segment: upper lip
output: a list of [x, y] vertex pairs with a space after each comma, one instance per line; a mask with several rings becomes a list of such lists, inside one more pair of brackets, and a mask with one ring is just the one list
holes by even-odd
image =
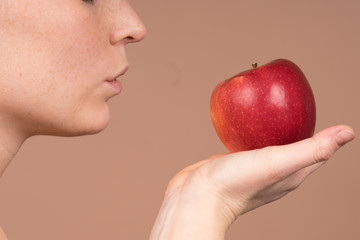
[[127, 66], [124, 68], [119, 72], [113, 76], [107, 79], [107, 81], [113, 81], [117, 79], [119, 77], [123, 75], [127, 72], [128, 68], [128, 66]]

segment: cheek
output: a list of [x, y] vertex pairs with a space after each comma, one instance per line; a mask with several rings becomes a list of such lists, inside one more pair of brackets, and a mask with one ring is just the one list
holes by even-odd
[[34, 125], [45, 127], [40, 131], [57, 131], [51, 134], [60, 135], [94, 133], [99, 131], [106, 127], [109, 117], [109, 111], [104, 97], [98, 94], [98, 88], [106, 74], [104, 70], [108, 67], [106, 45], [103, 31], [88, 13], [74, 12], [69, 11], [65, 12], [57, 11], [58, 16], [50, 16], [54, 12], [45, 11], [46, 13], [39, 18], [29, 18], [23, 27], [18, 26], [1, 39], [5, 46], [11, 46], [11, 48], [1, 48], [0, 62], [5, 63], [0, 69], [2, 75], [0, 85], [1, 89], [0, 102], [0, 107], [20, 119], [26, 119]]
[[78, 84], [80, 85], [86, 82], [103, 77], [104, 72], [104, 68], [107, 64], [109, 59], [107, 49], [107, 42], [101, 27], [91, 15], [86, 15], [82, 17], [76, 16], [72, 17], [65, 23], [60, 19], [53, 24], [53, 29], [49, 29], [45, 34], [48, 36], [48, 40], [40, 45], [39, 48], [47, 48], [42, 50], [49, 56], [51, 72], [72, 84], [74, 79], [79, 79], [85, 81]]

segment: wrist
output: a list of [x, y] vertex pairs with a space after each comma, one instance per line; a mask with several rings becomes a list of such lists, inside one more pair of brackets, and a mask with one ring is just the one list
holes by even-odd
[[150, 239], [153, 240], [190, 240], [194, 239], [199, 240], [223, 240], [227, 230], [234, 219], [232, 213], [229, 213], [227, 208], [224, 208], [224, 203], [221, 198], [207, 192], [203, 187], [182, 186], [182, 189], [166, 196], [162, 205], [158, 216], [155, 222], [153, 230]]

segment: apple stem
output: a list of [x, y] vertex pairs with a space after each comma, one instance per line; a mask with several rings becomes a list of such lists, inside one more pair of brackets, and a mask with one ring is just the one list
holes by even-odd
[[257, 68], [257, 63], [253, 63], [255, 64], [252, 64], [252, 66], [254, 69]]

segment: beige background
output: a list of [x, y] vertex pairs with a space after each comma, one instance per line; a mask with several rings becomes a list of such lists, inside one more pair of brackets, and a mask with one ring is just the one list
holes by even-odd
[[[7, 170], [0, 182], [0, 224], [8, 235], [9, 240], [68, 239], [106, 240], [117, 239], [147, 239], [161, 202], [167, 183], [175, 173], [188, 165], [217, 153], [226, 151], [213, 129], [209, 114], [209, 100], [212, 90], [218, 82], [248, 68], [256, 61], [261, 65], [277, 58], [287, 58], [299, 65], [307, 76], [315, 95], [317, 106], [317, 130], [339, 123], [351, 124], [360, 135], [359, 91], [360, 87], [359, 70], [360, 48], [360, 2], [356, 0], [305, 0], [301, 1], [281, 0], [184, 0], [180, 1], [166, 0], [131, 0], [132, 4], [148, 27], [148, 36], [144, 42], [127, 47], [131, 66], [129, 72], [123, 79], [124, 88], [121, 95], [111, 100], [112, 119], [108, 128], [98, 135], [74, 138], [35, 137], [27, 141]], [[299, 189], [280, 200], [242, 216], [232, 227], [226, 239], [284, 239], [301, 240], [305, 239], [350, 240], [360, 240], [360, 153], [359, 138], [334, 155], [331, 161], [311, 176]]]

